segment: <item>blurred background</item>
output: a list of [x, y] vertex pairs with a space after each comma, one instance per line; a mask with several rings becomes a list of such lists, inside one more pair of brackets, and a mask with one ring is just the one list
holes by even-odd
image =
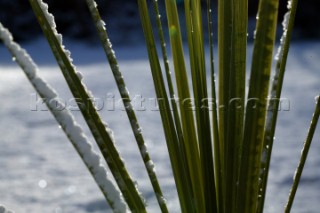
[[[97, 0], [101, 14], [106, 23], [111, 38], [114, 43], [122, 43], [126, 44], [142, 41], [143, 35], [141, 29], [137, 7], [137, 1], [127, 0], [119, 0], [115, 1], [107, 0]], [[84, 40], [93, 43], [98, 43], [96, 35], [85, 1], [73, 0], [44, 0], [49, 4], [50, 10], [55, 16], [59, 32], [65, 36], [73, 39]], [[32, 12], [28, 1], [24, 0], [0, 0], [0, 21], [12, 31], [16, 40], [20, 41], [29, 41], [35, 39], [41, 35], [41, 31]], [[320, 1], [310, 0], [304, 0], [298, 10], [296, 19], [294, 39], [315, 39], [320, 38], [320, 17], [319, 13], [320, 5]], [[258, 4], [259, 0], [249, 0], [249, 10], [250, 22], [248, 31], [249, 35], [253, 33]], [[281, 30], [281, 22], [286, 9], [287, 1], [283, 0], [280, 3], [279, 28]], [[217, 1], [214, 1], [213, 11], [215, 15], [214, 23], [216, 23], [216, 7]], [[164, 8], [164, 1], [159, 1], [162, 12]], [[180, 8], [184, 7], [182, 1], [177, 1]], [[152, 10], [152, 5], [150, 0], [150, 10]], [[166, 24], [165, 16], [163, 15], [163, 20]], [[202, 2], [205, 4], [205, 0]]]

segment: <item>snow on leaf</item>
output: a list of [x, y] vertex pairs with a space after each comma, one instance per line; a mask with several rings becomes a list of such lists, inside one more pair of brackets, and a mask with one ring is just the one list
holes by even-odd
[[[60, 100], [61, 100], [55, 90], [44, 80], [38, 75], [38, 68], [26, 51], [13, 41], [12, 36], [8, 30], [4, 28], [0, 22], [0, 38], [14, 57], [16, 58], [16, 62], [21, 66], [33, 86], [43, 99], [44, 98], [51, 100], [55, 100], [56, 104], [46, 104], [64, 131], [90, 171], [98, 185], [99, 185], [115, 212], [127, 212], [127, 207], [123, 200], [122, 196], [113, 183], [107, 176], [107, 172], [101, 161], [100, 155], [93, 150], [92, 144], [85, 135], [81, 127], [76, 122], [72, 114], [67, 109], [61, 110], [59, 106], [63, 105]], [[10, 212], [5, 210], [1, 205], [0, 210], [4, 213], [8, 213]], [[44, 9], [48, 7], [42, 5]]]

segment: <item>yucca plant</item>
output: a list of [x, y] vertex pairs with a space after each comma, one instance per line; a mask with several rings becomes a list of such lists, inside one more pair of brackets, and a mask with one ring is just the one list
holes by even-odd
[[[212, 20], [211, 1], [207, 0], [205, 14], [200, 0], [184, 0], [184, 14], [179, 14], [176, 0], [164, 0], [171, 48], [167, 47], [157, 0], [152, 1], [138, 0], [138, 6], [152, 73], [162, 124], [180, 204], [181, 212], [211, 212], [228, 213], [232, 212], [247, 213], [263, 212], [273, 143], [276, 128], [278, 108], [298, 0], [288, 0], [288, 12], [283, 23], [283, 34], [277, 56], [274, 80], [270, 84], [276, 36], [279, 0], [260, 0], [253, 48], [250, 81], [246, 84], [247, 57], [248, 3], [244, 0], [235, 1], [227, 0], [218, 2], [218, 32], [213, 31]], [[69, 53], [63, 45], [61, 35], [57, 32], [53, 17], [48, 11], [48, 6], [40, 0], [29, 0], [35, 14], [60, 68], [86, 122], [115, 180], [116, 186], [107, 177], [105, 169], [100, 163], [100, 158], [68, 110], [59, 110], [58, 94], [38, 76], [36, 66], [26, 52], [13, 42], [11, 34], [0, 24], [0, 36], [41, 97], [46, 98], [48, 107], [76, 149], [99, 186], [111, 208], [116, 212], [147, 212], [145, 202], [130, 175], [114, 143], [111, 131], [102, 120], [92, 101], [94, 97], [82, 81], [82, 77], [73, 64]], [[119, 90], [132, 129], [161, 211], [169, 212], [150, 156], [123, 77], [104, 23], [101, 18], [95, 0], [86, 0], [90, 12]], [[312, 122], [285, 211], [289, 213], [320, 113], [319, 98]], [[218, 36], [218, 84], [216, 86], [214, 56], [214, 41], [213, 36], [216, 32]], [[185, 18], [187, 41], [184, 41], [180, 24], [181, 17]], [[208, 45], [206, 44], [203, 23], [208, 23]], [[154, 16], [149, 15], [148, 3], [152, 4]], [[173, 67], [169, 65], [168, 51], [172, 56]], [[154, 17], [157, 24], [156, 29], [151, 24]], [[162, 56], [159, 56], [157, 44], [160, 44]], [[155, 40], [154, 30], [158, 33], [159, 41]], [[186, 57], [185, 47], [189, 52], [189, 58]], [[209, 49], [209, 58], [204, 52]]]

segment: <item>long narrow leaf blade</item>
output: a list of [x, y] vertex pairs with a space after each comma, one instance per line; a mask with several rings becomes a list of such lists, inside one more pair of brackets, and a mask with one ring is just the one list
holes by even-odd
[[303, 170], [308, 154], [312, 141], [317, 125], [319, 119], [320, 111], [320, 96], [318, 96], [315, 111], [313, 115], [313, 116], [308, 134], [303, 148], [300, 161], [294, 176], [294, 179], [292, 187], [289, 196], [288, 201], [285, 207], [285, 213], [290, 213], [291, 209], [295, 196], [296, 192], [298, 188], [301, 177]]
[[152, 27], [148, 11], [146, 0], [138, 0], [138, 3], [141, 20], [146, 42], [153, 79], [157, 96], [159, 102], [160, 114], [161, 116], [167, 144], [173, 172], [176, 184], [181, 206], [183, 212], [188, 211], [188, 209], [193, 209], [193, 205], [192, 194], [190, 185], [188, 185], [189, 181], [189, 174], [185, 166], [184, 153], [181, 151], [179, 138], [176, 131], [173, 118], [170, 110], [170, 106], [161, 70], [158, 54], [156, 48], [155, 41], [153, 35]]
[[298, 0], [288, 0], [288, 7], [289, 11], [285, 15], [283, 23], [283, 34], [281, 39], [281, 43], [279, 48], [277, 57], [276, 70], [272, 85], [270, 99], [268, 105], [267, 116], [264, 140], [263, 151], [262, 155], [263, 157], [261, 167], [262, 172], [261, 181], [260, 187], [261, 197], [258, 204], [258, 213], [262, 213], [264, 205], [266, 193], [268, 177], [272, 151], [278, 114], [278, 110], [280, 102], [282, 87], [285, 73], [291, 38], [293, 30], [294, 23], [298, 2]]
[[[238, 196], [239, 212], [256, 212], [258, 199], [259, 187], [259, 181], [261, 157], [263, 146], [266, 111], [268, 92], [274, 47], [277, 23], [279, 0], [260, 0], [259, 10], [257, 18], [256, 36], [254, 45], [249, 90], [246, 111], [244, 134], [240, 174], [239, 191]], [[245, 194], [241, 194], [241, 192], [246, 192]]]
[[246, 60], [247, 34], [247, 25], [248, 19], [247, 4], [247, 0], [236, 1], [230, 0], [218, 1], [218, 34], [219, 64], [219, 128], [222, 175], [223, 196], [224, 212], [237, 212], [237, 192], [241, 149], [246, 149], [242, 146], [244, 111], [245, 88]]
[[222, 168], [221, 161], [221, 155], [219, 135], [218, 116], [217, 108], [216, 83], [214, 64], [214, 55], [213, 32], [213, 25], [212, 21], [213, 21], [211, 5], [211, 0], [207, 0], [207, 16], [208, 28], [210, 52], [210, 62], [211, 88], [211, 95], [212, 125], [213, 139], [214, 165], [215, 177], [216, 193], [216, 197], [217, 207], [218, 213], [222, 207], [222, 197], [223, 193], [221, 169]]
[[105, 125], [102, 121], [94, 106], [87, 90], [79, 78], [72, 63], [67, 51], [64, 48], [62, 44], [62, 37], [58, 34], [56, 30], [53, 16], [47, 11], [48, 6], [40, 0], [29, 0], [33, 10], [55, 56], [57, 61], [73, 95], [76, 99], [79, 107], [101, 151], [123, 195], [127, 202], [130, 209], [134, 211], [146, 212], [145, 204], [138, 191], [135, 184], [129, 174], [114, 144], [114, 140]]
[[190, 173], [190, 177], [192, 182], [192, 187], [195, 201], [197, 209], [201, 212], [205, 212], [204, 189], [203, 176], [201, 163], [199, 149], [199, 142], [197, 139], [197, 134], [194, 120], [194, 116], [191, 105], [192, 101], [189, 89], [188, 79], [187, 74], [185, 62], [184, 52], [182, 42], [182, 38], [179, 20], [177, 5], [176, 1], [166, 0], [166, 7], [169, 30], [171, 48], [173, 59], [174, 68], [176, 79], [178, 93], [178, 97], [180, 101], [180, 109], [182, 124], [182, 126], [185, 142], [184, 146], [187, 157], [187, 161]]
[[[123, 199], [121, 194], [111, 180], [107, 176], [107, 172], [104, 166], [102, 166], [100, 157], [93, 149], [92, 144], [85, 135], [81, 127], [76, 122], [70, 111], [66, 109], [61, 110], [61, 106], [64, 105], [55, 90], [44, 80], [38, 75], [38, 68], [27, 52], [14, 42], [11, 35], [8, 30], [4, 28], [0, 22], [0, 40], [3, 40], [8, 49], [16, 60], [15, 60], [25, 73], [28, 79], [38, 93], [45, 102], [48, 108], [55, 118], [57, 122], [61, 127], [78, 153], [104, 195], [107, 201], [114, 212], [127, 212], [127, 207]], [[55, 104], [51, 104], [54, 100]]]
[[176, 128], [180, 143], [185, 140], [184, 139], [183, 133], [182, 131], [181, 120], [178, 108], [176, 95], [175, 94], [174, 87], [172, 79], [171, 74], [169, 63], [169, 60], [166, 47], [165, 39], [162, 26], [161, 17], [159, 10], [158, 0], [153, 0], [154, 10], [156, 17], [157, 27], [161, 45], [161, 50], [164, 64], [168, 87], [171, 101], [171, 105], [173, 110], [174, 119]]
[[194, 95], [195, 105], [196, 110], [195, 111], [200, 155], [202, 170], [203, 182], [206, 187], [204, 187], [204, 198], [207, 213], [217, 211], [216, 194], [214, 176], [213, 156], [211, 134], [208, 97], [207, 90], [206, 67], [205, 62], [204, 43], [204, 39], [202, 25], [202, 14], [200, 1], [195, 1], [185, 0], [185, 10], [187, 30], [189, 50], [191, 70]]
[[106, 29], [98, 11], [96, 2], [93, 0], [86, 0], [90, 12], [95, 23], [96, 28], [101, 42], [110, 65], [113, 74], [121, 97], [132, 129], [142, 158], [154, 191], [160, 207], [162, 212], [168, 212], [166, 202], [164, 202], [164, 198], [157, 176], [153, 167], [153, 162], [146, 147], [147, 147], [144, 139], [142, 133], [141, 128], [139, 124], [134, 110], [132, 106], [131, 99], [128, 91], [127, 91], [125, 82], [122, 74], [116, 57], [107, 33], [107, 29]]

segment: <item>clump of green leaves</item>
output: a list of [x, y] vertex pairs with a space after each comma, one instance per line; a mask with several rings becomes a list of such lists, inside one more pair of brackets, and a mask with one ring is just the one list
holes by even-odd
[[[170, 42], [170, 50], [172, 57], [174, 78], [171, 74], [168, 57], [166, 42], [157, 0], [152, 0], [154, 16], [150, 17], [147, 0], [137, 0], [143, 30], [155, 89], [159, 104], [159, 110], [182, 212], [212, 212], [227, 213], [231, 212], [248, 213], [263, 212], [271, 154], [276, 125], [280, 97], [298, 0], [288, 0], [288, 9], [283, 26], [284, 31], [277, 59], [275, 77], [271, 83], [272, 64], [275, 47], [279, 0], [260, 0], [255, 35], [250, 76], [250, 82], [246, 83], [247, 57], [248, 0], [226, 0], [218, 2], [218, 32], [213, 31], [212, 22], [211, 0], [206, 1], [206, 15], [200, 0], [184, 0], [184, 14], [179, 14], [176, 1], [164, 0]], [[110, 135], [92, 104], [88, 92], [79, 79], [52, 23], [52, 19], [44, 7], [41, 0], [29, 0], [60, 67], [74, 96], [78, 101], [79, 107], [101, 151], [117, 182], [118, 187], [132, 212], [146, 212], [145, 204], [124, 165]], [[95, 0], [86, 0], [90, 12], [122, 98], [138, 146], [161, 210], [169, 213], [149, 155], [122, 75], [104, 24], [100, 17]], [[307, 154], [319, 116], [319, 99], [318, 101], [305, 147], [286, 209], [289, 213]], [[213, 38], [214, 33], [218, 34], [218, 68], [219, 82], [216, 86]], [[184, 42], [180, 24], [181, 17], [185, 18], [187, 40]], [[205, 45], [204, 25], [206, 18], [209, 45]], [[205, 48], [209, 48], [209, 65], [206, 64]], [[163, 62], [161, 62], [157, 47], [160, 42]], [[159, 42], [154, 38], [154, 30], [158, 32]], [[155, 29], [151, 24], [154, 17], [157, 24]], [[185, 46], [189, 52], [189, 59], [185, 55]], [[246, 87], [250, 88], [246, 96]], [[164, 63], [164, 71], [160, 63]], [[208, 91], [210, 81], [212, 87]]]

